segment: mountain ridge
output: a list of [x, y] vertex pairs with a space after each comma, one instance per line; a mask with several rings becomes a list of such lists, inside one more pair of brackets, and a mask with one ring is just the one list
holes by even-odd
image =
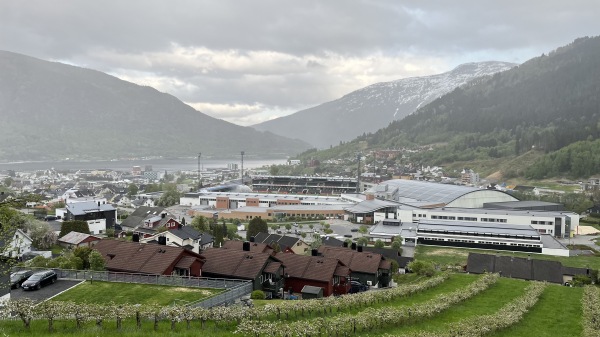
[[292, 140], [266, 132], [259, 132], [251, 128], [239, 126], [201, 113], [173, 96], [150, 87], [137, 85], [99, 71], [40, 59], [7, 51], [0, 51], [0, 112], [4, 120], [5, 131], [0, 136], [0, 160], [30, 160], [59, 159], [67, 157], [85, 159], [108, 159], [137, 156], [186, 156], [200, 152], [217, 157], [227, 157], [244, 150], [250, 154], [281, 157], [297, 153], [310, 146], [300, 140]]
[[[388, 125], [392, 121], [403, 118], [412, 113], [421, 106], [448, 92], [481, 76], [487, 76], [517, 66], [513, 63], [495, 61], [464, 63], [447, 72], [429, 76], [413, 77], [386, 82], [376, 83], [349, 93], [338, 99], [283, 117], [251, 126], [258, 130], [271, 132], [293, 138], [302, 139], [319, 148], [326, 148], [332, 145], [336, 145], [341, 141], [348, 141], [364, 133], [373, 132]], [[328, 132], [334, 126], [336, 134]]]
[[[549, 163], [558, 163], [559, 168], [551, 170], [551, 174], [573, 177], [582, 177], [600, 173], [597, 159], [590, 155], [582, 155], [576, 151], [594, 153], [590, 149], [600, 137], [600, 36], [575, 39], [572, 43], [527, 61], [519, 66], [458, 88], [424, 106], [405, 118], [375, 132], [364, 135], [335, 148], [318, 152], [308, 151], [302, 156], [322, 160], [355, 156], [355, 152], [381, 149], [420, 148], [418, 153], [408, 153], [405, 162], [428, 165], [446, 165], [456, 162], [465, 162], [498, 158], [505, 158], [509, 160], [529, 151], [541, 152], [546, 154], [524, 172], [510, 172], [511, 168], [504, 168], [508, 175], [548, 177]], [[577, 142], [584, 142], [558, 154], [550, 154]], [[567, 165], [566, 161], [577, 161], [576, 165]]]

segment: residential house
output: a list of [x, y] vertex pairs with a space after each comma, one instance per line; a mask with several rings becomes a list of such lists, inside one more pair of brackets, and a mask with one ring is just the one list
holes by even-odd
[[72, 231], [64, 236], [58, 239], [58, 244], [63, 247], [70, 249], [73, 249], [81, 247], [91, 247], [101, 240], [102, 238], [88, 234], [76, 232], [77, 231]]
[[63, 213], [57, 210], [57, 215], [61, 215], [65, 221], [72, 220], [80, 220], [88, 222], [89, 229], [91, 234], [102, 234], [106, 233], [106, 229], [110, 228], [114, 229], [116, 223], [117, 215], [116, 209], [112, 205], [105, 202], [97, 201], [85, 201], [81, 202], [67, 203]]
[[123, 230], [131, 230], [135, 234], [139, 234], [140, 237], [149, 237], [155, 235], [161, 227], [176, 228], [181, 224], [176, 220], [176, 216], [172, 215], [162, 207], [148, 207], [142, 206], [138, 208], [124, 220], [121, 224]]
[[92, 247], [101, 253], [105, 260], [105, 269], [109, 271], [158, 275], [168, 275], [191, 276], [199, 277], [203, 275], [202, 268], [205, 261], [203, 256], [180, 247], [173, 247], [164, 245], [150, 244], [146, 244], [116, 240], [102, 240]]
[[350, 268], [351, 272], [351, 276], [353, 280], [357, 280], [364, 284], [374, 287], [388, 287], [391, 280], [391, 261], [387, 260], [380, 254], [362, 251], [363, 246], [356, 246], [356, 250], [344, 247], [334, 247], [321, 245], [318, 250], [319, 254], [324, 257], [337, 259]]
[[237, 251], [245, 250], [245, 244], [248, 243], [249, 251], [254, 252], [265, 253], [273, 255], [274, 249], [269, 245], [265, 243], [253, 242], [245, 242], [237, 240], [228, 240], [224, 242], [222, 248], [226, 249], [239, 250]]
[[344, 241], [338, 239], [333, 237], [327, 236], [323, 238], [322, 239], [322, 245], [330, 246], [335, 247], [341, 247], [344, 245]]
[[163, 243], [168, 246], [181, 247], [199, 254], [205, 249], [213, 247], [214, 237], [210, 234], [206, 233], [202, 233], [190, 226], [180, 226], [164, 232], [155, 234], [156, 235], [140, 239], [140, 243], [147, 243], [152, 242]]
[[351, 270], [340, 261], [336, 259], [319, 256], [312, 256], [284, 253], [277, 253], [275, 257], [284, 263], [285, 269], [285, 290], [300, 293], [305, 286], [312, 286], [322, 288], [324, 296], [347, 294], [350, 289]]
[[503, 256], [487, 254], [469, 253], [467, 261], [466, 272], [478, 274], [487, 272], [494, 273], [498, 273], [504, 277], [515, 278], [527, 280], [543, 281], [561, 284], [572, 281], [574, 275], [592, 276], [592, 270], [585, 268], [564, 267], [560, 262], [556, 261], [542, 260], [509, 256]]
[[[283, 252], [290, 251], [296, 254], [304, 254], [309, 251], [310, 246], [302, 240], [298, 238], [282, 235], [275, 234], [271, 234], [260, 232], [254, 238], [254, 243], [265, 243], [274, 248], [277, 246], [279, 247], [279, 251]], [[252, 242], [252, 237], [250, 241]]]
[[267, 253], [257, 252], [250, 251], [250, 243], [245, 241], [243, 250], [220, 248], [210, 248], [204, 251], [202, 255], [206, 258], [206, 262], [203, 267], [203, 275], [208, 277], [240, 279], [253, 281], [253, 290], [261, 290], [265, 292], [268, 297], [277, 297], [283, 290], [284, 283], [283, 279], [284, 271], [284, 265], [280, 260]]
[[31, 252], [33, 240], [22, 230], [17, 228], [12, 233], [12, 235], [7, 235], [10, 237], [10, 241], [7, 245], [3, 238], [0, 238], [0, 247], [7, 247], [2, 249], [2, 255], [6, 257], [13, 258], [21, 259], [24, 254]]

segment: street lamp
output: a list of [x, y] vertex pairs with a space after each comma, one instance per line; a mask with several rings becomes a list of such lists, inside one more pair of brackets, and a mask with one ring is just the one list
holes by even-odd
[[243, 174], [244, 170], [243, 168], [244, 158], [245, 152], [243, 151], [241, 151], [241, 183], [244, 184], [244, 179]]
[[198, 168], [197, 172], [198, 178], [198, 190], [200, 190], [201, 186], [201, 177], [200, 168], [201, 152], [199, 152], [198, 155]]
[[357, 181], [356, 190], [356, 194], [360, 193], [360, 178], [361, 174], [360, 169], [360, 164], [361, 154], [359, 151], [357, 154], [357, 163], [358, 161], [357, 170]]

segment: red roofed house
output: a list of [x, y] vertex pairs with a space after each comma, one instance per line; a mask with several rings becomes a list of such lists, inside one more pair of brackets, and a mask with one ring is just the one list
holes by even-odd
[[198, 254], [180, 247], [174, 247], [156, 244], [145, 244], [115, 240], [100, 240], [93, 248], [101, 253], [105, 260], [105, 269], [114, 272], [122, 272], [148, 274], [155, 275], [168, 275], [191, 276], [199, 277], [202, 276], [202, 269], [204, 262], [204, 257]]
[[280, 292], [284, 285], [283, 280], [284, 266], [282, 262], [268, 253], [256, 252], [251, 251], [246, 245], [244, 250], [217, 248], [210, 248], [205, 250], [202, 255], [207, 259], [203, 267], [203, 274], [208, 277], [240, 279], [253, 281], [253, 290], [263, 290], [269, 297], [276, 297]]
[[323, 296], [340, 295], [348, 293], [350, 289], [350, 277], [351, 273], [350, 269], [337, 259], [327, 258], [320, 256], [310, 256], [285, 253], [279, 253], [275, 256], [285, 264], [285, 291], [291, 290], [296, 293], [300, 293], [305, 285], [323, 288]]
[[336, 247], [321, 245], [318, 251], [321, 256], [337, 259], [350, 268], [352, 279], [357, 280], [364, 284], [375, 287], [388, 287], [391, 280], [391, 261], [386, 259], [380, 254], [369, 252], [363, 252], [361, 246], [358, 246], [356, 251], [345, 247]]

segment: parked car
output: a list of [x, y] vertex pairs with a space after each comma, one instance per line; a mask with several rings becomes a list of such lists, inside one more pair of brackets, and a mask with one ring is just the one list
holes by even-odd
[[344, 237], [348, 238], [352, 238], [353, 237], [352, 234], [344, 234]]
[[23, 290], [38, 290], [47, 285], [55, 283], [58, 277], [56, 273], [52, 270], [43, 271], [37, 272], [32, 275], [21, 285]]
[[349, 293], [354, 293], [363, 292], [369, 289], [369, 287], [368, 286], [363, 284], [359, 281], [355, 280], [351, 280], [350, 283], [351, 287]]
[[358, 229], [357, 228], [353, 228], [352, 227], [351, 232], [358, 232]]
[[18, 289], [24, 281], [25, 282], [34, 272], [31, 270], [21, 270], [16, 272], [15, 272], [10, 275], [11, 289]]

